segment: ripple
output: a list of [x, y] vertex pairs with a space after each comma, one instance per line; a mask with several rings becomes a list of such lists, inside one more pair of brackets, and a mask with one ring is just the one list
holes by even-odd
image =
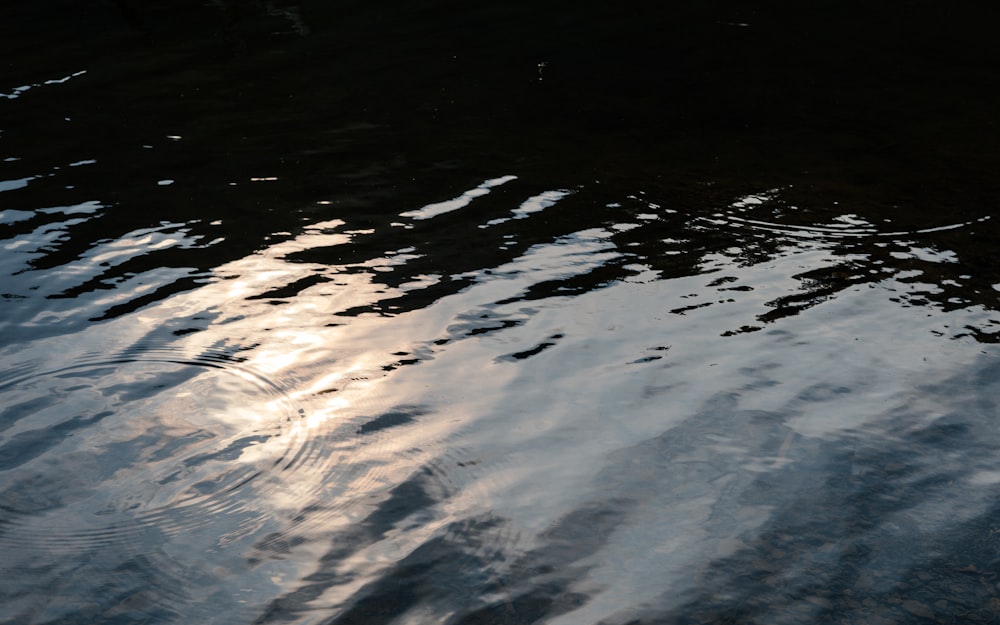
[[709, 224], [715, 227], [727, 227], [758, 233], [763, 236], [767, 234], [803, 240], [839, 240], [869, 237], [894, 237], [938, 232], [959, 229], [990, 220], [989, 215], [964, 221], [946, 222], [925, 228], [903, 229], [892, 229], [882, 225], [877, 225], [856, 214], [802, 208], [788, 203], [781, 196], [781, 189], [771, 189], [766, 192], [744, 195], [724, 209], [707, 216], [697, 216], [694, 223]]
[[133, 539], [153, 528], [168, 538], [202, 527], [229, 515], [254, 516], [255, 502], [282, 486], [296, 470], [318, 470], [308, 438], [299, 426], [305, 417], [281, 384], [224, 353], [185, 354], [181, 350], [136, 348], [107, 359], [92, 355], [55, 369], [40, 370], [24, 367], [0, 383], [0, 432], [0, 501], [0, 543], [7, 549], [39, 549], [82, 552], [101, 545]]

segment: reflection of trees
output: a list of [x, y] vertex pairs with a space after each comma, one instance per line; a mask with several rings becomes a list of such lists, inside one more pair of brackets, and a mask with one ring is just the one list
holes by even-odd
[[[224, 0], [182, 8], [120, 0], [110, 7], [134, 25], [153, 24], [158, 34], [141, 42], [121, 38], [120, 25], [68, 43], [65, 53], [89, 64], [85, 76], [5, 102], [4, 153], [21, 160], [2, 163], [5, 179], [33, 178], [26, 188], [3, 192], [13, 209], [32, 210], [98, 200], [103, 210], [71, 223], [30, 262], [38, 270], [77, 263], [99, 242], [172, 223], [191, 244], [152, 251], [56, 291], [64, 306], [157, 266], [189, 270], [198, 276], [301, 232], [308, 224], [340, 218], [344, 231], [367, 230], [348, 245], [303, 251], [288, 259], [329, 265], [331, 272], [365, 272], [391, 293], [343, 314], [406, 312], [439, 300], [476, 280], [471, 273], [515, 263], [528, 251], [585, 229], [635, 222], [636, 228], [606, 235], [614, 257], [571, 276], [542, 280], [521, 295], [528, 300], [586, 292], [628, 277], [642, 264], [664, 279], [705, 271], [706, 257], [754, 267], [804, 244], [797, 236], [705, 221], [743, 196], [778, 185], [784, 189], [765, 208], [775, 211], [798, 205], [795, 227], [829, 223], [841, 213], [820, 204], [837, 200], [879, 231], [917, 230], [954, 213], [954, 221], [972, 221], [991, 193], [995, 156], [987, 147], [991, 106], [976, 106], [943, 123], [937, 93], [981, 103], [989, 98], [950, 76], [959, 52], [937, 57], [877, 24], [890, 17], [877, 11], [862, 24], [846, 58], [806, 44], [800, 31], [784, 27], [797, 13], [765, 7], [753, 14], [724, 3], [653, 10], [640, 22], [621, 11], [551, 2], [532, 8], [530, 20], [509, 5], [335, 3], [310, 7], [310, 38], [273, 37], [273, 30], [295, 30], [298, 2]], [[899, 295], [905, 304], [996, 308], [992, 223], [968, 229], [887, 240], [876, 236], [814, 242], [842, 258], [798, 273], [802, 288], [774, 301], [754, 326], [778, 320], [850, 288], [894, 276], [915, 290]], [[405, 212], [474, 187], [489, 177], [505, 174], [522, 177], [463, 210], [404, 228], [391, 225]], [[539, 214], [481, 229], [531, 195], [555, 188], [579, 190]], [[885, 70], [910, 49], [923, 61], [921, 81], [904, 80]], [[898, 257], [911, 238], [915, 247], [957, 251], [957, 263]], [[239, 59], [219, 47], [219, 28], [235, 31], [250, 44]], [[863, 42], [893, 52], [836, 74], [837, 64], [855, 60]], [[24, 235], [53, 219], [41, 214], [3, 227], [8, 236]], [[413, 257], [377, 274], [370, 265], [408, 247]], [[195, 280], [160, 285], [146, 303], [195, 286]], [[636, 220], [654, 201], [679, 212]], [[441, 276], [436, 284], [393, 293], [420, 276]], [[847, 40], [832, 30], [815, 35], [842, 51]], [[840, 6], [828, 16], [834, 26], [857, 22]], [[62, 34], [78, 16], [69, 5], [58, 17]], [[983, 62], [972, 50], [962, 71], [976, 75]], [[11, 296], [30, 296], [30, 285], [11, 282]], [[547, 61], [545, 82], [537, 82], [537, 63]], [[922, 17], [914, 11], [908, 28], [920, 28]], [[919, 282], [934, 286], [921, 297]], [[53, 64], [49, 55], [35, 72]], [[938, 148], [952, 153], [943, 163]]]
[[[246, 48], [247, 43], [242, 31], [248, 27], [255, 17], [271, 16], [280, 18], [287, 22], [287, 27], [297, 34], [304, 36], [310, 32], [304, 19], [301, 3], [294, 0], [209, 0], [209, 4], [216, 7], [221, 17], [220, 23], [225, 40], [237, 50]], [[137, 7], [134, 0], [115, 0], [115, 4], [126, 23], [134, 30], [148, 35], [158, 28], [155, 11]], [[186, 10], [193, 12], [196, 10], [190, 7]]]
[[[990, 220], [981, 219], [955, 224], [941, 224], [916, 232], [899, 232], [885, 210], [880, 216], [888, 225], [878, 227], [857, 215], [841, 218], [852, 226], [837, 230], [837, 211], [801, 210], [820, 222], [778, 223], [791, 210], [778, 194], [762, 203], [753, 220], [729, 218], [709, 204], [686, 213], [662, 212], [642, 194], [609, 203], [601, 190], [585, 187], [521, 221], [502, 219], [532, 192], [517, 181], [472, 202], [470, 207], [405, 227], [388, 228], [357, 236], [352, 245], [304, 250], [288, 259], [298, 262], [333, 263], [335, 272], [361, 272], [386, 288], [384, 297], [339, 313], [350, 316], [364, 313], [397, 314], [424, 307], [494, 273], [532, 271], [531, 250], [563, 246], [574, 233], [602, 228], [606, 258], [595, 265], [554, 279], [541, 278], [514, 299], [526, 301], [576, 295], [628, 279], [644, 268], [662, 280], [707, 273], [720, 275], [705, 283], [707, 298], [670, 311], [679, 314], [696, 314], [697, 309], [728, 301], [755, 288], [744, 274], [774, 260], [796, 255], [812, 255], [790, 275], [774, 274], [774, 280], [793, 278], [799, 288], [766, 302], [766, 308], [756, 313], [756, 324], [726, 329], [725, 334], [752, 331], [821, 304], [848, 289], [875, 287], [893, 292], [889, 298], [904, 306], [926, 306], [943, 312], [961, 308], [998, 309], [993, 287], [1000, 275], [986, 267], [969, 268], [994, 237]], [[375, 272], [371, 266], [396, 255], [399, 249], [408, 250], [404, 260]], [[424, 287], [401, 290], [402, 286], [429, 275], [444, 277]], [[994, 330], [987, 327], [967, 329], [978, 340], [990, 341]], [[961, 251], [957, 255], [946, 246], [951, 244]], [[966, 245], [973, 260], [964, 259]]]
[[[68, 82], [31, 89], [3, 105], [2, 179], [30, 181], [2, 193], [5, 207], [31, 214], [0, 223], [0, 237], [33, 254], [3, 275], [4, 317], [14, 323], [43, 309], [67, 314], [53, 332], [73, 332], [89, 320], [70, 316], [108, 293], [122, 296], [92, 318], [110, 319], [199, 286], [220, 266], [295, 238], [311, 225], [337, 219], [349, 242], [291, 252], [284, 262], [316, 265], [316, 274], [278, 280], [247, 299], [285, 302], [347, 273], [363, 274], [384, 293], [337, 313], [398, 315], [423, 308], [504, 272], [538, 272], [514, 298], [456, 312], [442, 342], [523, 326], [530, 313], [502, 309], [503, 303], [580, 295], [635, 278], [662, 282], [705, 274], [699, 297], [662, 313], [696, 316], [754, 293], [759, 281], [791, 280], [792, 290], [740, 309], [750, 316], [718, 329], [723, 335], [758, 330], [857, 288], [896, 289], [897, 304], [935, 311], [978, 309], [997, 317], [998, 238], [994, 221], [977, 221], [996, 198], [996, 73], [983, 49], [993, 37], [920, 30], [877, 7], [858, 12], [838, 3], [827, 31], [782, 8], [670, 3], [640, 21], [606, 2], [599, 9], [560, 1], [533, 5], [529, 20], [510, 3], [315, 3], [307, 27], [299, 2], [218, 0], [209, 6], [120, 0], [109, 9], [116, 27], [83, 29], [73, 9], [13, 36], [45, 42], [44, 55], [17, 54], [10, 80], [34, 85], [87, 68]], [[683, 609], [649, 607], [651, 623], [765, 619], [775, 611], [862, 614], [870, 598], [896, 621], [941, 610], [928, 597], [952, 597], [944, 610], [989, 622], [988, 585], [998, 571], [988, 554], [996, 512], [992, 507], [926, 539], [938, 553], [907, 562], [881, 548], [906, 548], [879, 521], [907, 512], [907, 502], [947, 493], [947, 479], [969, 477], [969, 467], [938, 469], [923, 461], [957, 445], [985, 464], [989, 431], [959, 416], [878, 447], [853, 440], [816, 443], [816, 455], [771, 475], [793, 482], [792, 470], [813, 477], [744, 549], [709, 564], [701, 589]], [[363, 588], [338, 623], [388, 621], [427, 600], [456, 612], [455, 623], [536, 623], [587, 601], [576, 585], [617, 527], [627, 524], [637, 500], [606, 499], [573, 509], [527, 553], [506, 553], [507, 521], [487, 516], [459, 519]], [[448, 496], [429, 468], [397, 486], [350, 529], [327, 544], [315, 573], [272, 605], [276, 621], [350, 580], [349, 559], [407, 523], [422, 523]], [[457, 211], [419, 222], [399, 216], [509, 173], [520, 177]], [[526, 199], [557, 188], [573, 192], [540, 211], [515, 219], [511, 213]], [[118, 263], [94, 253], [148, 236], [172, 244], [142, 246]], [[674, 433], [645, 445], [668, 481]], [[277, 557], [304, 537], [290, 531], [258, 545], [262, 557]], [[950, 329], [952, 335], [997, 341], [996, 323], [985, 319], [980, 326]], [[802, 266], [768, 276], [768, 264], [808, 250], [817, 254]], [[750, 220], [736, 203], [777, 185], [781, 190], [763, 199]], [[559, 259], [566, 271], [545, 273], [545, 251], [580, 249]], [[864, 225], [842, 237], [830, 229], [848, 213]], [[211, 324], [209, 318], [161, 326], [179, 334]], [[551, 337], [510, 357], [524, 358], [550, 345]], [[384, 415], [369, 430], [386, 429], [404, 418]], [[468, 593], [503, 598], [470, 607]], [[979, 377], [973, 397], [986, 397], [991, 380]], [[762, 477], [749, 491], [766, 500], [768, 481]], [[100, 207], [87, 213], [51, 209], [90, 204]], [[135, 277], [148, 276], [147, 290], [129, 290]], [[123, 36], [119, 14], [142, 38]], [[386, 370], [417, 362], [409, 357], [382, 366]], [[911, 11], [905, 18], [918, 22], [934, 12]], [[969, 28], [993, 28], [986, 19]]]

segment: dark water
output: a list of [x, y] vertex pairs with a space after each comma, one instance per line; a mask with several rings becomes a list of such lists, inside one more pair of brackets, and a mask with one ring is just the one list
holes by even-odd
[[1000, 81], [991, 16], [972, 3], [732, 2], [538, 3], [56, 0], [4, 3], [0, 22], [0, 624], [321, 624], [1000, 623], [1000, 270], [996, 205], [1000, 192]]

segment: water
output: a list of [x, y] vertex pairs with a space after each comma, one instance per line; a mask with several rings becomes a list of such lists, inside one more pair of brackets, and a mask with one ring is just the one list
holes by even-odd
[[84, 7], [70, 2], [5, 6], [0, 101], [0, 623], [582, 624], [998, 622], [1000, 331], [995, 111], [1000, 109], [989, 22], [965, 6], [852, 7], [682, 3], [647, 9], [556, 2], [471, 8], [455, 3], [121, 2]]

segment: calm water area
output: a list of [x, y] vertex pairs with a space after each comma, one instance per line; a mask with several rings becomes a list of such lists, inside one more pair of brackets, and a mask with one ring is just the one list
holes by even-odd
[[484, 3], [441, 0], [9, 0], [0, 14], [0, 625], [546, 625], [1000, 623], [1000, 79], [995, 26], [980, 3], [732, 0], [637, 3], [548, 0]]

